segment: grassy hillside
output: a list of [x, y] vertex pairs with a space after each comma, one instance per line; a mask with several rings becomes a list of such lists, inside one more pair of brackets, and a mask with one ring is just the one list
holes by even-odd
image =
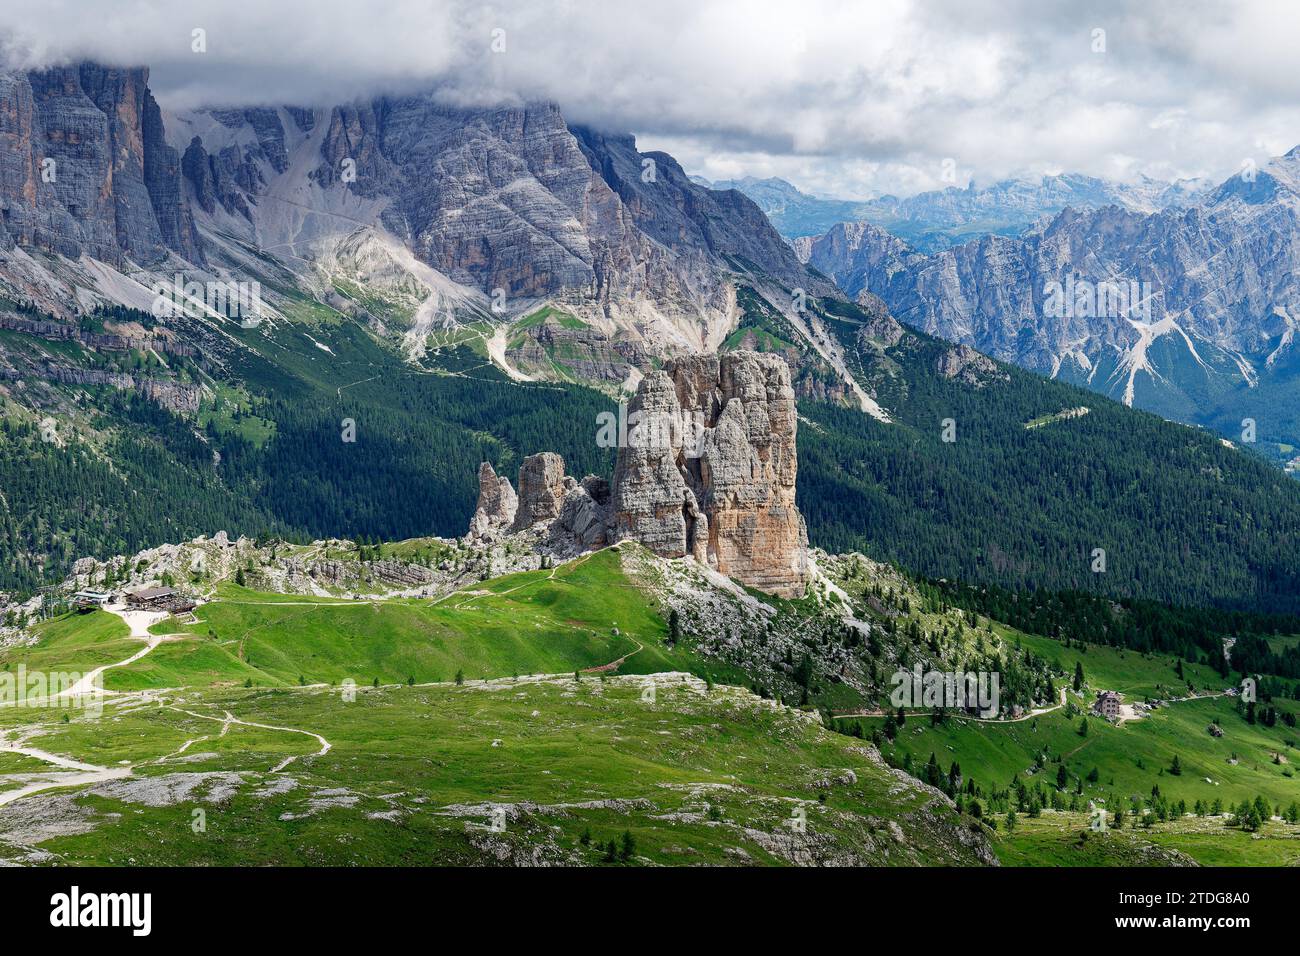
[[[1233, 685], [1205, 665], [1182, 663], [1183, 679], [1177, 676], [1178, 662], [1167, 657], [1096, 645], [1067, 646], [1055, 640], [996, 626], [994, 631], [1056, 667], [1065, 686], [1078, 663], [1088, 681], [1082, 693], [1068, 692], [1065, 706], [1014, 721], [985, 722], [950, 713], [937, 722], [926, 712], [912, 712], [891, 741], [884, 717], [851, 717], [836, 720], [838, 729], [878, 741], [887, 760], [923, 777], [932, 758], [946, 779], [953, 765], [959, 769], [962, 798], [1000, 827], [994, 848], [1003, 862], [1018, 865], [1164, 865], [1162, 850], [1175, 851], [1206, 865], [1289, 865], [1300, 861], [1300, 825], [1268, 820], [1258, 836], [1226, 817], [1238, 804], [1264, 798], [1272, 813], [1285, 813], [1300, 800], [1300, 784], [1295, 775], [1298, 733], [1282, 717], [1300, 713], [1300, 702], [1276, 697], [1257, 706], [1274, 708], [1279, 716], [1273, 727], [1251, 717], [1235, 697], [1221, 695], [1223, 687]], [[1113, 724], [1087, 712], [1098, 689], [1119, 689], [1130, 703], [1150, 698], [1167, 702], [1141, 718]], [[1088, 805], [1126, 813], [1128, 832], [1080, 835], [1089, 829]], [[1018, 809], [1017, 829], [1008, 833], [1004, 819], [1008, 809]], [[1152, 813], [1157, 797], [1172, 815], [1159, 819]], [[1171, 812], [1180, 806], [1196, 816], [1179, 817]], [[1212, 724], [1223, 732], [1217, 737], [1208, 732]], [[1134, 826], [1146, 814], [1152, 824]], [[1189, 683], [1199, 696], [1187, 698]]]
[[[577, 865], [778, 865], [832, 863], [977, 865], [991, 861], [984, 830], [937, 795], [897, 776], [859, 742], [823, 728], [817, 715], [685, 672], [728, 673], [728, 668], [698, 656], [687, 639], [668, 647], [668, 630], [645, 593], [622, 572], [617, 551], [609, 550], [555, 569], [504, 576], [433, 602], [306, 600], [227, 587], [190, 622], [165, 618], [152, 631], [170, 636], [137, 662], [105, 673], [112, 695], [100, 720], [72, 709], [0, 708], [0, 858], [16, 862], [159, 865], [563, 863]], [[119, 646], [120, 660], [141, 649], [113, 615], [98, 613], [65, 617], [41, 627], [36, 646], [5, 649], [6, 663], [80, 664]], [[4, 794], [39, 779], [57, 785], [60, 769], [6, 748], [16, 744], [84, 764], [101, 779], [65, 793], [47, 789], [6, 805]], [[344, 676], [357, 680], [355, 694], [341, 686]]]
[[993, 845], [1003, 865], [1020, 866], [1210, 866], [1294, 866], [1300, 863], [1300, 830], [1287, 824], [1273, 822], [1265, 825], [1258, 835], [1226, 827], [1222, 820], [1189, 818], [1147, 830], [1123, 829], [1097, 833], [1090, 830], [1088, 814], [1045, 812], [1040, 818], [1022, 818], [1013, 833], [999, 833]]
[[[978, 863], [978, 857], [955, 837], [963, 823], [931, 795], [897, 785], [886, 769], [795, 712], [763, 703], [740, 692], [663, 678], [654, 704], [645, 703], [639, 680], [586, 681], [362, 690], [352, 705], [330, 692], [289, 690], [235, 693], [185, 701], [185, 710], [219, 718], [226, 710], [251, 723], [308, 728], [332, 744], [323, 756], [312, 737], [234, 725], [221, 737], [222, 723], [163, 708], [120, 714], [91, 731], [77, 723], [52, 726], [40, 740], [45, 748], [107, 765], [130, 759], [136, 768], [131, 780], [102, 784], [74, 799], [83, 832], [41, 840], [38, 847], [60, 862], [85, 864], [286, 865], [547, 862], [601, 865], [611, 839], [621, 851], [612, 862], [668, 865], [851, 862], [887, 864]], [[808, 822], [803, 833], [793, 828], [794, 808], [802, 808]], [[0, 835], [12, 836], [12, 817], [0, 810]], [[0, 856], [20, 857], [27, 847], [4, 844]], [[635, 847], [629, 861], [620, 857], [626, 831]], [[153, 762], [200, 737], [181, 757]], [[193, 832], [194, 811], [204, 811], [205, 832]], [[270, 772], [285, 756], [299, 757], [279, 775]], [[29, 818], [41, 819], [43, 808], [28, 807]], [[496, 807], [503, 829], [491, 830]]]
[[[1174, 703], [1145, 718], [1115, 726], [1091, 716], [1086, 737], [1079, 734], [1081, 716], [1067, 717], [1060, 711], [1017, 722], [983, 723], [953, 717], [933, 728], [924, 714], [909, 720], [895, 742], [885, 750], [901, 759], [910, 754], [916, 767], [925, 764], [932, 752], [938, 755], [945, 771], [954, 759], [966, 777], [987, 788], [1002, 788], [1015, 779], [1056, 789], [1058, 767], [1065, 766], [1068, 796], [1082, 780], [1082, 798], [1106, 800], [1107, 806], [1128, 808], [1131, 798], [1146, 799], [1154, 785], [1171, 801], [1186, 800], [1190, 808], [1198, 800], [1234, 804], [1261, 794], [1283, 807], [1300, 798], [1300, 784], [1294, 776], [1296, 730], [1247, 724], [1227, 697]], [[1214, 738], [1206, 731], [1212, 721], [1224, 729], [1224, 737]], [[1174, 756], [1178, 756], [1183, 771], [1177, 777], [1169, 772]], [[1094, 767], [1100, 772], [1096, 783], [1086, 779]], [[1273, 755], [1280, 755], [1286, 763], [1273, 764]]]
[[[121, 691], [183, 686], [284, 686], [353, 680], [359, 684], [452, 681], [459, 671], [467, 680], [545, 673], [570, 673], [622, 660], [628, 674], [678, 669], [723, 674], [726, 668], [706, 665], [683, 644], [669, 648], [667, 625], [622, 572], [618, 550], [606, 550], [557, 568], [508, 575], [450, 595], [437, 602], [408, 600], [366, 601], [262, 593], [223, 583], [215, 601], [201, 605], [193, 615], [162, 620], [150, 629], [167, 639], [141, 661], [105, 672], [106, 688]], [[119, 617], [98, 610], [88, 615], [70, 614], [32, 628], [36, 643], [0, 649], [0, 666], [84, 670], [124, 659], [140, 648]]]
[[[1158, 655], [1026, 634], [942, 605], [935, 590], [860, 558], [825, 558], [825, 567], [875, 625], [868, 642], [844, 645], [844, 627], [814, 627], [816, 598], [772, 604], [798, 623], [754, 611], [761, 634], [712, 604], [724, 643], [692, 612], [683, 613], [676, 645], [661, 610], [668, 593], [634, 554], [609, 549], [564, 565], [482, 581], [440, 599], [363, 601], [263, 593], [225, 583], [192, 617], [162, 619], [150, 629], [165, 640], [134, 663], [104, 672], [111, 696], [102, 719], [64, 709], [0, 707], [0, 855], [14, 861], [179, 864], [500, 862], [625, 863], [980, 863], [991, 851], [1010, 864], [1163, 865], [1188, 859], [1246, 864], [1253, 845], [1270, 860], [1287, 861], [1300, 827], [1271, 821], [1257, 840], [1217, 816], [1174, 818], [1107, 837], [1080, 838], [1079, 813], [1091, 800], [1126, 812], [1149, 802], [1155, 786], [1167, 804], [1230, 808], [1257, 797], [1282, 810], [1300, 795], [1293, 773], [1294, 729], [1251, 722], [1227, 696], [1175, 701], [1142, 719], [1114, 726], [1058, 706], [1019, 721], [985, 722], [913, 711], [891, 740], [886, 718], [850, 717], [825, 730], [814, 707], [791, 707], [741, 689], [808, 668], [809, 705], [833, 706], [849, 689], [841, 680], [859, 667], [881, 679], [898, 666], [940, 654], [945, 667], [999, 667], [1008, 693], [1042, 710], [1081, 663], [1089, 685], [1066, 706], [1084, 705], [1098, 687], [1120, 688], [1130, 700], [1220, 689], [1223, 680], [1208, 667]], [[96, 612], [52, 620], [33, 628], [34, 644], [4, 648], [2, 664], [74, 671], [127, 659], [143, 646], [112, 613]], [[79, 761], [101, 778], [64, 796], [42, 790], [6, 807], [4, 794], [68, 770], [42, 763], [41, 752]], [[876, 739], [887, 762], [925, 780], [934, 753], [940, 787], [958, 765], [957, 806], [889, 769], [868, 743]], [[1048, 804], [1006, 829], [1005, 811], [1024, 798]], [[28, 824], [54, 818], [79, 820], [72, 832]], [[1274, 700], [1280, 714], [1294, 714], [1300, 703]], [[204, 832], [189, 826], [203, 810]]]
[[30, 632], [34, 642], [30, 644], [0, 648], [0, 669], [13, 670], [24, 663], [29, 671], [46, 670], [82, 671], [123, 659], [139, 647], [139, 643], [129, 638], [129, 629], [119, 617], [100, 611], [87, 614], [70, 614], [34, 625]]

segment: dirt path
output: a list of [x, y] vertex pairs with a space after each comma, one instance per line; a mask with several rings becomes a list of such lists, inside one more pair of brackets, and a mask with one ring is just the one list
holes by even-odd
[[121, 618], [130, 629], [129, 638], [145, 641], [145, 647], [121, 661], [100, 666], [88, 672], [73, 684], [49, 697], [1, 702], [0, 706], [37, 706], [41, 701], [50, 702], [68, 698], [116, 695], [117, 692], [104, 690], [100, 684], [104, 671], [129, 665], [148, 655], [162, 643], [170, 641], [192, 639], [192, 635], [180, 634], [156, 635], [149, 633], [148, 628], [168, 616], [166, 612], [131, 611], [119, 606], [106, 606], [104, 610]]
[[105, 671], [130, 665], [146, 656], [164, 642], [191, 638], [191, 635], [153, 635], [148, 628], [169, 617], [168, 613], [161, 611], [134, 611], [118, 605], [108, 605], [103, 609], [121, 618], [130, 630], [130, 637], [146, 642], [146, 647], [122, 661], [95, 668], [70, 687], [55, 697], [88, 695], [97, 691], [101, 694], [111, 693], [97, 685]]
[[580, 673], [599, 673], [613, 671], [620, 667], [627, 659], [645, 649], [643, 645], [634, 638], [631, 638], [637, 645], [636, 649], [609, 663], [589, 668], [582, 669]]
[[129, 766], [119, 768], [97, 768], [90, 771], [74, 773], [52, 773], [39, 780], [28, 783], [19, 788], [0, 793], [0, 807], [27, 796], [46, 790], [65, 787], [89, 785], [129, 776], [132, 771]]
[[110, 768], [79, 761], [27, 745], [22, 738], [11, 744], [6, 740], [0, 743], [0, 753], [12, 753], [43, 761], [69, 772], [40, 772], [5, 775], [6, 777], [26, 782], [23, 786], [0, 793], [0, 806], [44, 790], [97, 783], [130, 775], [132, 771], [130, 766]]
[[[169, 708], [192, 717], [220, 722], [223, 724], [222, 735], [223, 737], [232, 723], [261, 729], [301, 734], [313, 737], [323, 746], [314, 756], [322, 756], [330, 751], [332, 745], [324, 737], [313, 732], [300, 729], [270, 725], [246, 721], [233, 716], [229, 711], [225, 711], [223, 717], [215, 717], [194, 712], [170, 705], [163, 705]], [[270, 773], [278, 773], [302, 755], [293, 755], [286, 758], [272, 769]]]

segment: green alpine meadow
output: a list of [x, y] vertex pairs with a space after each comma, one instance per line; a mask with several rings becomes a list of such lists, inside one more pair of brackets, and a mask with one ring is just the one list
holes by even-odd
[[1142, 930], [1191, 930], [1218, 946], [1250, 946], [1249, 929], [1290, 930], [1289, 872], [1300, 865], [1300, 87], [1293, 65], [1300, 17], [1280, 3], [1063, 3], [497, 0], [49, 3], [0, 9], [0, 890], [14, 946], [146, 939], [335, 948], [476, 933], [498, 947], [563, 935], [770, 948], [777, 925], [816, 940], [831, 920], [851, 940], [884, 925], [916, 946], [1031, 947], [1065, 935], [1145, 947]]

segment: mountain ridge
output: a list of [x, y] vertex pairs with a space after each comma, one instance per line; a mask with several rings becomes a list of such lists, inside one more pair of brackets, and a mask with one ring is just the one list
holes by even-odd
[[1233, 441], [1255, 442], [1249, 418], [1281, 459], [1300, 442], [1300, 425], [1290, 400], [1300, 380], [1300, 362], [1293, 347], [1298, 290], [1292, 271], [1300, 228], [1300, 155], [1294, 150], [1251, 175], [1241, 174], [1222, 183], [1202, 204], [1145, 215], [1110, 207], [1093, 210], [1066, 210], [1019, 238], [988, 236], [930, 255], [921, 253], [877, 226], [845, 223], [799, 248], [812, 266], [833, 277], [849, 295], [877, 294], [902, 321], [1052, 377], [1063, 378], [1178, 420], [1209, 426]]
[[820, 236], [838, 223], [866, 220], [882, 226], [920, 251], [934, 253], [984, 234], [1018, 236], [1043, 219], [1069, 208], [1098, 208], [1111, 204], [1144, 213], [1189, 205], [1211, 188], [1202, 179], [1165, 182], [1144, 177], [1130, 183], [1077, 174], [1064, 173], [1033, 178], [1005, 179], [981, 187], [973, 181], [965, 187], [950, 186], [903, 197], [885, 195], [862, 201], [813, 197], [777, 176], [763, 179], [749, 177], [712, 183], [697, 177], [697, 181], [717, 189], [737, 189], [756, 201], [786, 240], [796, 244], [802, 238]]

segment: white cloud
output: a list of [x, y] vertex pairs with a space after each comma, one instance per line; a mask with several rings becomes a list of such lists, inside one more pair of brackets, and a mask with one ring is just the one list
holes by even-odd
[[[852, 197], [938, 187], [944, 158], [956, 160], [960, 181], [1066, 170], [1109, 176], [1227, 176], [1247, 157], [1259, 162], [1300, 142], [1300, 77], [1291, 56], [1300, 33], [1300, 8], [1281, 4], [1094, 0], [1086, 11], [1070, 0], [843, 0], [657, 0], [445, 2], [333, 0], [202, 0], [181, 5], [161, 0], [128, 0], [112, 7], [90, 0], [8, 0], [0, 14], [9, 60], [29, 64], [84, 57], [151, 65], [154, 91], [167, 107], [260, 102], [326, 104], [362, 95], [432, 88], [454, 101], [484, 103], [507, 97], [557, 100], [571, 120], [636, 132], [644, 148], [664, 148], [708, 178], [780, 174], [813, 191]], [[207, 30], [207, 53], [191, 52], [193, 29]], [[505, 52], [492, 53], [493, 29], [504, 29]], [[1093, 52], [1095, 29], [1105, 29], [1106, 52]]]

